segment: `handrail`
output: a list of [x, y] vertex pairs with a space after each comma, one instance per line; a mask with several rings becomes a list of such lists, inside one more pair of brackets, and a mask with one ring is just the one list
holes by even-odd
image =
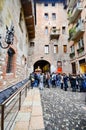
[[[5, 105], [8, 101], [12, 99], [12, 97], [13, 97], [20, 93], [22, 89], [26, 87], [24, 86], [21, 88], [20, 88], [15, 92], [8, 98], [1, 104], [0, 105]], [[26, 84], [25, 83], [25, 85], [26, 85]]]
[[[0, 104], [0, 129], [3, 130], [9, 130], [11, 128], [14, 121], [17, 115], [17, 114], [21, 107], [21, 103], [22, 104], [24, 100], [27, 95], [27, 89], [29, 88], [30, 84], [29, 79], [26, 79], [18, 83], [21, 83], [20, 86], [17, 87], [20, 87], [16, 90], [15, 91], [12, 95], [9, 96], [6, 100], [1, 103]], [[12, 87], [14, 86], [9, 87], [8, 89]], [[4, 89], [2, 92], [5, 91]], [[17, 83], [16, 85], [18, 85]]]
[[[0, 103], [1, 105], [4, 101], [3, 100], [4, 97], [5, 99], [4, 100], [9, 99], [7, 98], [9, 97], [16, 92], [18, 92], [16, 91], [20, 89], [18, 88], [20, 88], [29, 80], [27, 79], [24, 80], [19, 82], [14, 85], [11, 86], [7, 88], [0, 92]], [[9, 95], [7, 97], [7, 93], [9, 93]], [[2, 102], [1, 100], [2, 98]]]

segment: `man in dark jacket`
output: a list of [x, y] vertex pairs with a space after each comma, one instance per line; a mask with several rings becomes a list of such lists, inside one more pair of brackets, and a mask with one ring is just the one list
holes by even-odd
[[67, 91], [68, 85], [68, 76], [65, 74], [64, 73], [63, 79], [64, 83], [64, 87], [65, 91]]

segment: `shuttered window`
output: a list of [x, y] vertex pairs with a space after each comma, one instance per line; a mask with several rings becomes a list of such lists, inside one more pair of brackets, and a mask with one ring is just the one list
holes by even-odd
[[64, 53], [67, 53], [67, 45], [63, 45], [63, 49]]
[[54, 45], [54, 53], [58, 53], [58, 45]]
[[49, 52], [49, 45], [45, 45], [45, 53], [48, 54]]

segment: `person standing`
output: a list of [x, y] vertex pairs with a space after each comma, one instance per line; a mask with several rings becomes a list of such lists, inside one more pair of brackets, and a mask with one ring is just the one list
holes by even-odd
[[41, 72], [40, 76], [39, 89], [43, 90], [44, 88], [44, 77], [42, 73]]
[[50, 73], [48, 71], [46, 74], [46, 87], [50, 88], [51, 84], [50, 77]]
[[63, 89], [63, 74], [61, 74], [61, 89]]
[[33, 71], [30, 75], [29, 80], [30, 78], [30, 84], [32, 89], [34, 86], [35, 80], [34, 76], [34, 72]]
[[64, 87], [65, 91], [67, 91], [68, 85], [68, 78], [66, 74], [64, 74], [63, 79], [64, 83]]
[[56, 87], [56, 75], [53, 71], [52, 76], [52, 86], [53, 88]]

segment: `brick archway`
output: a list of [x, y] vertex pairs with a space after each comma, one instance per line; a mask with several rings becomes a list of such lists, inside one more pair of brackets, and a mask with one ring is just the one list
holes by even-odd
[[37, 70], [38, 66], [39, 66], [43, 73], [48, 72], [50, 72], [50, 68], [51, 66], [49, 62], [45, 60], [39, 60], [35, 62], [34, 65], [34, 72], [36, 68]]

